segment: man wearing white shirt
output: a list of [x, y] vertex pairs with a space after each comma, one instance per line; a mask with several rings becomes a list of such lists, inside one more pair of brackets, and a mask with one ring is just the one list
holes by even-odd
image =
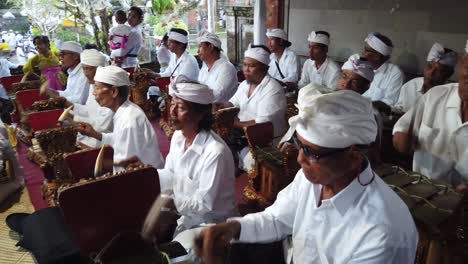
[[454, 68], [457, 62], [457, 53], [450, 49], [444, 48], [440, 43], [434, 43], [434, 44], [428, 54], [427, 61], [423, 71], [423, 77], [418, 77], [411, 80], [404, 84], [401, 89], [398, 101], [394, 106], [393, 111], [398, 112], [407, 112], [410, 108], [414, 106], [419, 98], [430, 89], [435, 86], [445, 84], [450, 77], [454, 72]]
[[[14, 110], [14, 108], [13, 104], [8, 96], [6, 91], [2, 84], [0, 82], [0, 118], [3, 122], [8, 123], [12, 122], [11, 121], [10, 113]], [[18, 65], [12, 63], [8, 60], [2, 56], [7, 53], [5, 52], [0, 50], [0, 77], [6, 77], [11, 76], [10, 69], [19, 67], [18, 66]]]
[[[391, 107], [395, 105], [398, 99], [400, 93], [400, 89], [403, 83], [404, 76], [399, 67], [389, 62], [393, 47], [391, 40], [387, 37], [379, 33], [370, 33], [365, 40], [365, 46], [362, 55], [372, 66], [375, 72], [374, 80], [371, 84], [370, 89], [363, 95], [368, 97], [373, 101], [374, 105], [380, 112], [389, 113], [391, 109]], [[360, 57], [356, 53], [353, 57]]]
[[197, 61], [194, 56], [190, 54], [187, 50], [188, 42], [188, 32], [182, 29], [173, 28], [168, 32], [169, 40], [168, 44], [169, 50], [173, 53], [170, 60], [169, 65], [165, 71], [155, 75], [158, 77], [175, 77], [179, 75], [183, 75], [187, 77], [191, 80], [198, 81], [199, 69]]
[[80, 44], [76, 42], [72, 41], [67, 41], [69, 42], [64, 42], [61, 46], [59, 55], [61, 59], [63, 68], [67, 69], [68, 75], [67, 83], [66, 87], [64, 91], [58, 91], [51, 89], [47, 89], [47, 94], [52, 97], [56, 97], [60, 96], [66, 98], [68, 102], [80, 104], [85, 104], [86, 100], [88, 97], [89, 87], [89, 83], [83, 71], [82, 65], [80, 61], [80, 53], [82, 52], [82, 48]]
[[[77, 122], [85, 122], [90, 124], [97, 132], [106, 133], [112, 132], [112, 122], [113, 112], [108, 108], [99, 106], [93, 94], [94, 92], [94, 78], [97, 68], [105, 66], [107, 64], [106, 57], [101, 54], [97, 49], [86, 49], [80, 54], [81, 62], [85, 76], [86, 76], [90, 84], [89, 94], [86, 102], [84, 105], [73, 103], [73, 120]], [[79, 134], [77, 138], [81, 143], [91, 147], [97, 147], [101, 146], [101, 142], [97, 139]]]
[[[393, 129], [393, 142], [396, 149], [403, 153], [410, 153], [414, 151], [413, 164], [413, 170], [434, 179], [441, 180], [454, 185], [460, 190], [466, 189], [468, 180], [468, 68], [468, 55], [464, 54], [461, 58], [458, 65], [459, 83], [446, 84], [432, 88], [419, 99], [417, 104], [398, 120]], [[468, 44], [465, 52], [468, 52]]]
[[203, 65], [200, 71], [198, 79], [199, 82], [206, 85], [213, 90], [214, 98], [214, 103], [228, 101], [236, 92], [238, 84], [237, 71], [233, 64], [224, 57], [221, 56], [221, 41], [217, 35], [212, 33], [204, 32], [199, 39], [199, 46], [198, 53], [200, 58], [203, 62]]
[[94, 95], [96, 100], [100, 106], [108, 108], [114, 112], [113, 121], [113, 133], [105, 133], [97, 132], [90, 124], [77, 122], [76, 125], [77, 129], [81, 134], [95, 138], [105, 144], [112, 146], [114, 150], [114, 171], [123, 170], [127, 165], [128, 161], [136, 157], [140, 159], [145, 165], [150, 165], [156, 168], [163, 168], [164, 162], [159, 147], [156, 135], [151, 124], [142, 110], [135, 104], [128, 100], [130, 82], [127, 72], [119, 67], [116, 66], [98, 67], [94, 79]]
[[290, 120], [291, 126], [290, 135], [300, 150], [297, 158], [301, 168], [290, 185], [279, 193], [274, 204], [262, 212], [231, 219], [226, 223], [216, 225], [203, 230], [197, 241], [197, 252], [207, 264], [216, 263], [220, 260], [217, 250], [226, 246], [231, 240], [248, 243], [278, 241], [291, 234], [293, 243], [292, 256], [294, 263], [414, 263], [418, 240], [418, 232], [408, 208], [398, 196], [372, 169], [366, 158], [355, 145], [369, 144], [376, 138], [377, 126], [374, 118], [372, 104], [370, 100], [352, 91], [338, 91], [333, 93], [322, 95], [314, 95], [298, 104], [299, 114]]
[[271, 52], [269, 68], [268, 72], [270, 76], [274, 78], [278, 81], [283, 85], [291, 89], [296, 88], [299, 76], [299, 65], [296, 54], [288, 48], [291, 46], [291, 42], [288, 41], [287, 35], [285, 31], [276, 27], [275, 29], [268, 29], [266, 34], [268, 38], [268, 45]]
[[[205, 85], [188, 80], [185, 76], [181, 75], [170, 85], [170, 93], [172, 100], [170, 107], [170, 113], [173, 126], [176, 130], [171, 141], [170, 151], [166, 159], [166, 163], [163, 169], [158, 170], [161, 188], [164, 193], [173, 193], [173, 200], [167, 208], [175, 209], [181, 216], [177, 221], [177, 227], [174, 236], [182, 232], [199, 226], [203, 224], [224, 222], [227, 218], [238, 215], [235, 202], [234, 163], [231, 151], [224, 141], [215, 133], [211, 130], [212, 122], [212, 104], [214, 97], [212, 90]], [[155, 211], [151, 209], [144, 226], [144, 236], [152, 237], [159, 227], [155, 222], [154, 215], [161, 215], [161, 208], [156, 206]], [[188, 250], [192, 245], [184, 245]]]
[[340, 69], [337, 63], [327, 56], [328, 51], [328, 47], [330, 43], [330, 34], [325, 31], [313, 31], [308, 35], [309, 49], [309, 54], [310, 58], [305, 62], [303, 66], [301, 78], [297, 86], [301, 88], [310, 83], [314, 83], [318, 85], [323, 86], [327, 93], [336, 90], [337, 81], [340, 73]]

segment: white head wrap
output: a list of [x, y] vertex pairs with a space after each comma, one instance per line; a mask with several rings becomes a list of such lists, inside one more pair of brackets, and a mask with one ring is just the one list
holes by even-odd
[[203, 84], [188, 82], [186, 81], [190, 81], [189, 78], [183, 75], [178, 75], [175, 79], [171, 84], [169, 88], [169, 94], [187, 101], [200, 104], [209, 104], [213, 103], [214, 99], [213, 91], [207, 86]]
[[354, 58], [352, 55], [343, 65], [341, 69], [344, 70], [349, 70], [357, 74], [371, 82], [373, 81], [374, 75], [374, 71], [371, 65], [366, 61], [364, 61], [358, 58]]
[[270, 53], [268, 52], [264, 49], [259, 47], [253, 48], [250, 47], [245, 51], [244, 56], [244, 57], [248, 57], [256, 60], [266, 65], [269, 65], [270, 61]]
[[178, 32], [173, 31], [169, 31], [168, 36], [168, 38], [185, 44], [188, 43], [188, 36], [186, 35], [184, 35]]
[[288, 38], [286, 33], [283, 29], [275, 28], [273, 29], [268, 29], [266, 33], [266, 36], [269, 37], [274, 37], [282, 39], [288, 41]]
[[199, 34], [199, 39], [198, 39], [200, 43], [205, 42], [211, 43], [214, 46], [221, 50], [222, 49], [221, 45], [222, 45], [221, 41], [217, 35], [216, 34], [205, 31]]
[[60, 49], [62, 51], [69, 51], [74, 52], [79, 54], [80, 53], [83, 51], [81, 46], [78, 42], [72, 41], [62, 42]]
[[163, 38], [163, 36], [158, 35], [154, 35], [153, 38], [157, 40], [162, 40]]
[[381, 54], [385, 56], [387, 56], [391, 55], [393, 48], [393, 47], [387, 45], [377, 37], [376, 38], [375, 33], [371, 33], [366, 37], [365, 41], [371, 48], [375, 50]]
[[105, 66], [106, 64], [106, 59], [98, 50], [94, 49], [85, 49], [80, 55], [80, 57], [81, 63], [86, 65], [98, 67], [99, 66]]
[[441, 64], [453, 67], [455, 67], [457, 63], [457, 56], [458, 56], [456, 52], [452, 51], [446, 53], [444, 47], [439, 43], [434, 43], [431, 49], [428, 54], [427, 59], [428, 62], [433, 62], [431, 61], [437, 62]]
[[316, 43], [320, 43], [329, 46], [330, 40], [328, 36], [324, 34], [318, 33], [317, 35], [316, 31], [312, 31], [308, 36], [308, 41], [311, 42]]
[[304, 139], [311, 143], [322, 147], [331, 148], [344, 148], [353, 145], [366, 145], [375, 141], [377, 133], [377, 124], [374, 117], [372, 103], [369, 99], [364, 97], [353, 91], [344, 90], [322, 95], [317, 93], [314, 89], [300, 89], [298, 97], [298, 104], [296, 105], [299, 110], [298, 115], [294, 116], [289, 119], [290, 128], [283, 138], [283, 140], [291, 138], [296, 130]]
[[104, 67], [98, 67], [95, 74], [94, 81], [100, 82], [116, 86], [130, 85], [129, 76], [128, 72], [127, 72], [121, 68], [116, 66], [108, 66]]

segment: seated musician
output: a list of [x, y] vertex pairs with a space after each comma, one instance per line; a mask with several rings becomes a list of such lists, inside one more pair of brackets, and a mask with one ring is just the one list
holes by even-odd
[[[432, 88], [421, 97], [417, 104], [398, 120], [393, 129], [393, 142], [396, 149], [403, 153], [410, 153], [414, 151], [413, 164], [413, 170], [434, 179], [444, 181], [457, 186], [459, 190], [467, 189], [464, 183], [468, 181], [468, 139], [468, 129], [467, 125], [468, 117], [468, 54], [464, 54], [458, 62], [458, 83], [451, 83]], [[468, 52], [468, 44], [465, 52]]]
[[438, 43], [435, 42], [428, 54], [426, 64], [423, 71], [423, 77], [418, 77], [411, 80], [404, 84], [401, 88], [399, 98], [393, 109], [396, 112], [406, 112], [415, 105], [418, 99], [430, 89], [435, 86], [445, 84], [454, 72], [457, 61], [457, 53], [450, 49], [444, 47]]
[[292, 183], [279, 193], [274, 204], [262, 212], [231, 219], [224, 223], [206, 228], [196, 240], [197, 254], [203, 257], [205, 263], [220, 263], [220, 253], [232, 240], [246, 243], [278, 241], [292, 234], [293, 247], [292, 251], [294, 263], [414, 263], [418, 239], [417, 229], [408, 208], [395, 192], [372, 170], [366, 158], [355, 146], [359, 144], [369, 144], [375, 139], [377, 128], [373, 113], [373, 108], [370, 100], [356, 93], [349, 91], [338, 91], [333, 93], [322, 95], [314, 95], [303, 101], [308, 105], [303, 105], [299, 102], [299, 113], [295, 118], [290, 133], [300, 150], [298, 157], [301, 167]]
[[[19, 189], [24, 186], [23, 171], [18, 159], [18, 155], [12, 146], [6, 129], [4, 124], [0, 119], [0, 204], [9, 196]], [[7, 173], [7, 169], [10, 169], [6, 164], [7, 160], [12, 169]], [[7, 174], [11, 173], [14, 175], [9, 175]]]
[[[108, 108], [99, 106], [93, 94], [94, 92], [94, 78], [97, 68], [105, 66], [107, 64], [105, 56], [95, 49], [88, 49], [83, 51], [80, 55], [83, 71], [90, 84], [88, 97], [84, 105], [77, 103], [73, 104], [73, 120], [77, 122], [84, 122], [88, 123], [98, 132], [102, 132], [107, 133], [112, 131], [112, 122], [113, 112]], [[78, 141], [90, 147], [97, 147], [101, 146], [101, 142], [94, 138], [79, 134]]]
[[[239, 86], [237, 91], [231, 99], [219, 105], [224, 108], [234, 106], [240, 108], [238, 116], [234, 122], [234, 127], [242, 129], [244, 127], [254, 125], [258, 123], [272, 122], [274, 130], [274, 144], [278, 143], [279, 140], [286, 130], [286, 122], [285, 118], [286, 104], [286, 100], [283, 89], [279, 83], [273, 78], [268, 75], [268, 70], [270, 59], [270, 52], [265, 46], [260, 45], [250, 47], [245, 53], [243, 68], [245, 79]], [[249, 154], [247, 147], [244, 147], [241, 152], [239, 160], [239, 166], [248, 172], [253, 165], [253, 161]]]
[[80, 53], [82, 52], [82, 48], [80, 44], [76, 42], [72, 41], [68, 41], [63, 43], [60, 48], [60, 52], [59, 56], [61, 60], [62, 64], [62, 68], [66, 69], [68, 73], [68, 77], [66, 87], [64, 91], [59, 91], [51, 89], [47, 89], [47, 93], [50, 97], [54, 98], [60, 96], [66, 98], [68, 102], [80, 104], [85, 104], [88, 97], [89, 85], [88, 81], [84, 73], [82, 65], [80, 59]]
[[301, 88], [311, 83], [313, 83], [322, 86], [329, 92], [336, 90], [336, 84], [339, 77], [339, 71], [340, 73], [339, 65], [328, 56], [328, 49], [330, 42], [330, 34], [325, 31], [313, 31], [308, 35], [309, 59], [304, 63], [300, 80], [297, 87]]
[[[181, 216], [177, 221], [177, 226], [174, 236], [183, 231], [197, 227], [201, 224], [223, 222], [229, 217], [238, 215], [235, 199], [234, 173], [235, 169], [232, 153], [224, 141], [215, 133], [211, 129], [212, 121], [212, 103], [214, 99], [212, 90], [206, 86], [189, 80], [182, 75], [175, 79], [175, 83], [171, 83], [170, 94], [172, 98], [170, 109], [171, 121], [176, 130], [172, 138], [170, 149], [164, 168], [158, 170], [162, 192], [172, 192], [174, 196], [173, 205]], [[145, 225], [150, 226], [155, 223], [148, 222], [149, 215]], [[151, 211], [150, 215], [160, 213]]]
[[[197, 81], [199, 76], [199, 68], [198, 63], [195, 57], [189, 53], [187, 49], [188, 45], [188, 34], [186, 30], [175, 28], [171, 28], [168, 34], [169, 39], [168, 42], [168, 47], [172, 54], [170, 60], [168, 67], [162, 72], [153, 74], [153, 78], [166, 77], [175, 77], [179, 75], [183, 75], [189, 78], [190, 80]], [[160, 96], [159, 88], [155, 86], [151, 86], [148, 93], [150, 97]]]
[[399, 67], [389, 62], [393, 48], [392, 42], [388, 37], [376, 32], [374, 33], [370, 33], [365, 40], [365, 46], [362, 55], [355, 54], [350, 57], [363, 57], [371, 64], [374, 69], [375, 73], [374, 79], [371, 84], [369, 89], [363, 94], [372, 100], [374, 105], [380, 112], [387, 113], [391, 113], [391, 107], [395, 105], [398, 99], [401, 87], [403, 83], [404, 76]]
[[270, 59], [268, 74], [279, 82], [285, 87], [286, 87], [290, 90], [296, 87], [299, 77], [299, 64], [295, 52], [289, 49], [292, 43], [288, 41], [287, 33], [282, 29], [276, 28], [267, 30], [266, 36], [268, 37], [268, 46], [271, 52]]
[[113, 120], [113, 124], [114, 128], [112, 133], [105, 133], [96, 131], [89, 123], [76, 122], [77, 131], [83, 134], [95, 138], [105, 144], [112, 146], [114, 150], [114, 171], [122, 170], [127, 165], [125, 161], [136, 156], [145, 164], [150, 165], [156, 168], [162, 168], [164, 164], [154, 129], [144, 113], [138, 106], [128, 100], [129, 90], [130, 83], [128, 73], [124, 70], [116, 66], [98, 67], [94, 79], [94, 95], [97, 102], [100, 106], [108, 108], [114, 113]]
[[198, 53], [200, 58], [203, 62], [203, 65], [199, 73], [198, 80], [201, 83], [206, 85], [213, 90], [214, 97], [214, 102], [224, 102], [229, 100], [236, 92], [238, 84], [237, 71], [233, 64], [224, 56], [221, 56], [222, 46], [221, 41], [217, 35], [212, 33], [204, 32], [199, 38], [199, 46]]

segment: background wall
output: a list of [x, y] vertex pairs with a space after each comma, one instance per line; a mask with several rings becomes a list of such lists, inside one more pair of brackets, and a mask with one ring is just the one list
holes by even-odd
[[443, 1], [429, 0], [408, 0], [404, 1], [386, 0], [288, 0], [289, 11], [286, 7], [286, 25], [293, 49], [300, 55], [307, 55], [307, 34], [313, 30], [327, 30], [331, 35], [331, 44], [329, 48], [329, 55], [336, 60], [344, 62], [352, 54], [362, 52], [365, 38], [369, 32], [377, 31], [391, 38], [395, 47], [392, 56], [392, 62], [398, 65], [406, 72], [416, 74], [421, 74], [428, 51], [434, 42], [438, 42], [458, 52], [463, 52], [468, 38], [468, 1], [447, 0]]

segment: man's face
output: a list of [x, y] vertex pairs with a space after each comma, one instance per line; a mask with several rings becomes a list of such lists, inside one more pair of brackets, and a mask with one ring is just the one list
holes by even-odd
[[65, 69], [68, 69], [73, 66], [79, 63], [79, 54], [74, 52], [64, 50], [60, 52], [59, 56], [62, 63], [62, 67]]
[[424, 78], [424, 85], [425, 85], [430, 88], [439, 85], [446, 83], [452, 72], [452, 68], [449, 66], [436, 62], [427, 62], [424, 68], [423, 74]]
[[198, 54], [201, 60], [204, 61], [208, 58], [213, 48], [209, 43], [203, 42], [199, 44]]
[[96, 81], [95, 80], [95, 85], [93, 93], [98, 104], [102, 107], [106, 107], [111, 108], [111, 106], [116, 99], [118, 95], [118, 92], [116, 92], [117, 89], [110, 87], [106, 84]]
[[458, 75], [459, 83], [459, 90], [458, 88], [459, 95], [462, 101], [468, 101], [468, 55], [464, 55], [461, 59], [458, 66], [458, 71], [459, 77]]
[[362, 57], [366, 59], [370, 64], [374, 65], [378, 63], [383, 55], [366, 44], [364, 48], [364, 50], [362, 54]]
[[323, 45], [319, 43], [315, 43], [311, 42], [309, 44], [309, 56], [311, 60], [321, 60], [327, 57], [328, 47]]
[[368, 90], [369, 86], [369, 82], [364, 78], [358, 74], [350, 70], [342, 70], [342, 72], [339, 80], [338, 81], [338, 90], [351, 90], [361, 94], [365, 93]]
[[142, 17], [138, 16], [138, 14], [134, 11], [130, 11], [128, 14], [127, 20], [128, 24], [132, 27], [134, 27], [141, 23], [142, 21]]
[[297, 160], [301, 167], [306, 178], [311, 182], [315, 184], [329, 185], [335, 182], [344, 176], [348, 172], [342, 169], [349, 167], [349, 159], [348, 158], [350, 150], [346, 150], [337, 152], [337, 149], [324, 148], [313, 144], [307, 141], [298, 134], [296, 134], [299, 141], [302, 145], [309, 148], [309, 150], [318, 155], [326, 155], [333, 152], [334, 154], [316, 160], [312, 159], [305, 154], [303, 149], [301, 148], [298, 155]]
[[182, 44], [177, 41], [170, 39], [168, 41], [168, 48], [172, 53], [176, 53], [176, 52]]
[[178, 98], [174, 96], [171, 101], [170, 108], [170, 117], [171, 123], [176, 130], [179, 130], [183, 128], [193, 121], [193, 118], [190, 103], [182, 99]]
[[93, 66], [85, 65], [87, 64], [82, 64], [83, 71], [85, 75], [89, 82], [90, 83], [94, 83], [94, 78], [97, 68], [98, 67]]
[[263, 79], [263, 78], [265, 74], [265, 65], [258, 61], [254, 59], [247, 57], [244, 58], [243, 68], [243, 72], [245, 79], [249, 82], [256, 82], [259, 78]]
[[267, 41], [268, 47], [272, 53], [277, 51], [281, 49], [281, 45], [282, 39], [275, 37], [269, 37]]

